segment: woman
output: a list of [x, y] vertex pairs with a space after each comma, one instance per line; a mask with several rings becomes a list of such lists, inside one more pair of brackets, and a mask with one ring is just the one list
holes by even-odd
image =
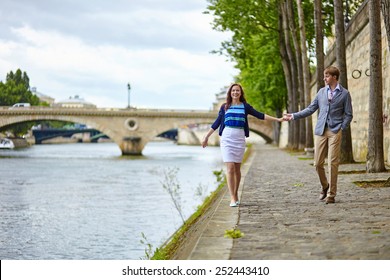
[[221, 144], [220, 142], [223, 160], [226, 164], [227, 182], [231, 198], [230, 207], [237, 207], [240, 203], [238, 197], [238, 190], [241, 178], [241, 173], [240, 169], [245, 149], [245, 137], [249, 137], [249, 128], [247, 116], [249, 114], [259, 119], [277, 121], [281, 122], [284, 118], [276, 118], [257, 111], [252, 106], [246, 102], [241, 84], [234, 83], [228, 88], [226, 102], [221, 107], [217, 118], [202, 141], [202, 147], [205, 148], [207, 146], [210, 135], [219, 127], [219, 134], [221, 137]]

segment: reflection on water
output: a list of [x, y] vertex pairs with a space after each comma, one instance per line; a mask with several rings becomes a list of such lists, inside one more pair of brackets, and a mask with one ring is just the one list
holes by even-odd
[[0, 259], [138, 259], [144, 256], [145, 246], [141, 244], [141, 232], [145, 234], [151, 244], [158, 246], [170, 236], [181, 224], [181, 220], [168, 195], [162, 187], [163, 174], [169, 168], [179, 168], [177, 177], [182, 191], [181, 197], [184, 215], [187, 219], [201, 202], [201, 198], [195, 194], [198, 187], [207, 188], [207, 194], [216, 188], [215, 177], [211, 171], [222, 169], [222, 165], [219, 148], [215, 147], [202, 148], [197, 146], [178, 146], [170, 142], [155, 142], [147, 145], [141, 157], [122, 156], [118, 147], [113, 143], [85, 144], [37, 145], [24, 149], [0, 150], [1, 173], [0, 180]]

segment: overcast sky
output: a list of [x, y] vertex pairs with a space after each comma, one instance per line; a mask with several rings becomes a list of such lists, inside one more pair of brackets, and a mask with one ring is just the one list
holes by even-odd
[[210, 109], [217, 93], [225, 86], [230, 84], [238, 72], [226, 57], [209, 53], [220, 48], [220, 43], [230, 38], [230, 34], [214, 31], [211, 26], [212, 16], [203, 14], [207, 6], [206, 0], [73, 0], [1, 0], [0, 11], [0, 80], [5, 81], [6, 74], [19, 68], [28, 73], [31, 87], [37, 87], [38, 92], [51, 96], [57, 102], [76, 95], [100, 107], [127, 107], [128, 101], [127, 83], [131, 84], [130, 99], [131, 105], [141, 108]]

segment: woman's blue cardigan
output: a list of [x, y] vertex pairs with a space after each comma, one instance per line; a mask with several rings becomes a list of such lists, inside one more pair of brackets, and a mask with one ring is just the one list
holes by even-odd
[[[245, 102], [244, 101], [245, 115], [245, 125], [244, 129], [246, 138], [247, 137], [249, 137], [249, 128], [247, 116], [249, 114], [259, 119], [264, 120], [265, 116], [265, 114], [255, 110], [251, 105]], [[224, 121], [225, 119], [225, 102], [220, 108], [217, 119], [215, 121], [212, 125], [211, 128], [215, 130], [217, 130], [219, 126], [219, 134], [221, 136], [223, 131], [225, 127]]]

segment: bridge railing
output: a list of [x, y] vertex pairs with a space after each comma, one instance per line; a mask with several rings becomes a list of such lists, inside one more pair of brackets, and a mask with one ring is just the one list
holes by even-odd
[[24, 111], [32, 111], [36, 110], [49, 111], [56, 111], [60, 110], [67, 111], [87, 111], [94, 112], [99, 111], [103, 112], [105, 111], [128, 112], [137, 112], [135, 111], [144, 112], [175, 112], [192, 113], [190, 112], [198, 113], [202, 113], [216, 112], [212, 110], [206, 110], [184, 109], [171, 109], [149, 108], [130, 108], [132, 109], [124, 108], [86, 108], [64, 107], [56, 107], [38, 106], [22, 107], [0, 106], [0, 110]]

